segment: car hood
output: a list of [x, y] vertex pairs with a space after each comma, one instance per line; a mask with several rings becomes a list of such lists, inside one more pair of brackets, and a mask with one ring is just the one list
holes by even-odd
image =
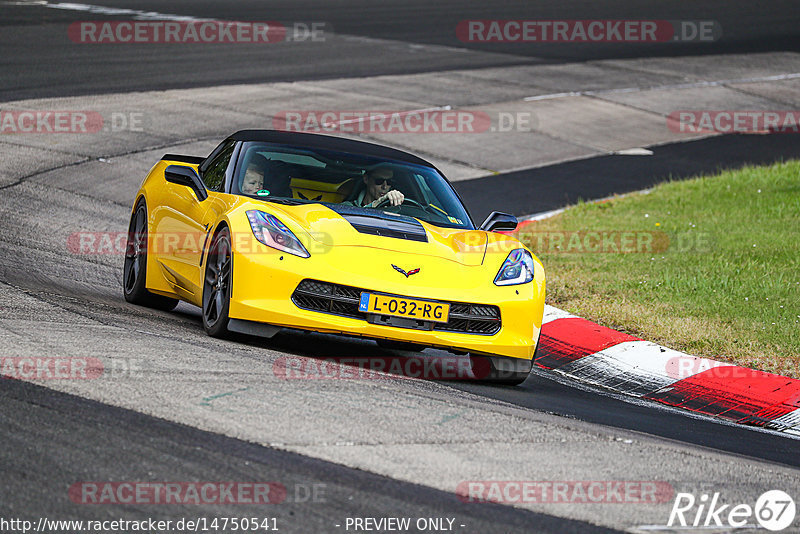
[[483, 263], [489, 242], [505, 236], [478, 230], [466, 230], [440, 227], [423, 222], [411, 217], [380, 211], [341, 205], [337, 205], [334, 209], [322, 204], [315, 203], [295, 206], [272, 205], [285, 214], [286, 218], [303, 228], [310, 238], [329, 246], [361, 246], [397, 252], [432, 256], [456, 262], [468, 266], [479, 266]]

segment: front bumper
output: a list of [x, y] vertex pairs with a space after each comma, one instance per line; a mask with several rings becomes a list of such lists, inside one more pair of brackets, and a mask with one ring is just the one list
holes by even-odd
[[[544, 273], [538, 263], [533, 283], [516, 286], [497, 287], [491, 282], [499, 266], [468, 267], [439, 258], [405, 254], [400, 257], [366, 247], [338, 246], [308, 258], [301, 258], [266, 248], [258, 254], [233, 252], [233, 281], [229, 317], [298, 329], [408, 342], [458, 351], [504, 356], [530, 360], [533, 356], [541, 325], [544, 303]], [[338, 304], [344, 307], [326, 311], [297, 296], [311, 296], [297, 291], [303, 280], [313, 280], [317, 284], [350, 287], [354, 292], [371, 291], [413, 298], [451, 302], [450, 322], [426, 328], [392, 326], [355, 312], [341, 298]], [[419, 274], [406, 278], [391, 269], [391, 261], [422, 267]], [[478, 317], [492, 308], [499, 311], [499, 320], [493, 323], [490, 317]]]

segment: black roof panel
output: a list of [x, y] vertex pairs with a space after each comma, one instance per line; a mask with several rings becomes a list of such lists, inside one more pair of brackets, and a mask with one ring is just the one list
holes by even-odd
[[254, 141], [292, 145], [351, 153], [371, 156], [436, 168], [432, 164], [412, 154], [406, 152], [381, 145], [339, 137], [311, 133], [271, 130], [242, 130], [233, 134], [230, 138], [239, 141]]

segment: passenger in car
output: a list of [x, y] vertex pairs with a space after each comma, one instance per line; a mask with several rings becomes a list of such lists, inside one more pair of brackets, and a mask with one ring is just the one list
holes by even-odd
[[[264, 167], [258, 164], [255, 158], [252, 158], [249, 163], [246, 169], [239, 188], [242, 194], [250, 195], [254, 195], [263, 188], [264, 178]], [[258, 156], [265, 160], [267, 159], [262, 156]]]
[[242, 179], [240, 190], [243, 194], [254, 195], [260, 193], [265, 196], [291, 197], [290, 178], [287, 166], [284, 162], [268, 159], [260, 154], [252, 154]]

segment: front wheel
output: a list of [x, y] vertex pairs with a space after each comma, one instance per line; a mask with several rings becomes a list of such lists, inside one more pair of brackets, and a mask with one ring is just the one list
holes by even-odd
[[202, 306], [202, 316], [204, 329], [211, 337], [223, 337], [229, 334], [228, 328], [231, 284], [232, 278], [232, 253], [229, 229], [223, 228], [213, 239], [208, 256], [204, 279]]
[[168, 311], [176, 307], [179, 300], [154, 294], [146, 289], [147, 252], [148, 244], [147, 217], [147, 208], [144, 200], [140, 200], [130, 220], [123, 270], [123, 290], [126, 301], [135, 304], [157, 309]]

